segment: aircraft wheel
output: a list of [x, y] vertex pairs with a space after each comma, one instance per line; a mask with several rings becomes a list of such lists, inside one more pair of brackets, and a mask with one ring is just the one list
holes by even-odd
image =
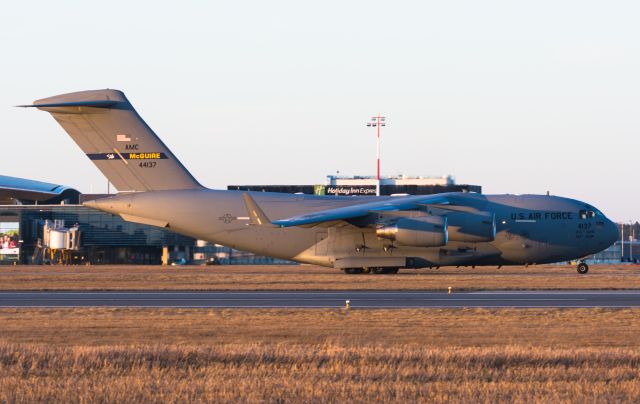
[[347, 274], [361, 274], [362, 272], [362, 268], [346, 268], [342, 270]]
[[371, 268], [371, 273], [374, 274], [382, 274], [386, 273], [386, 268], [380, 267], [373, 267], [375, 268]]
[[387, 268], [386, 271], [387, 274], [397, 274], [399, 272], [399, 268]]
[[582, 262], [577, 265], [577, 272], [581, 274], [585, 274], [587, 273], [589, 269], [587, 264], [583, 262]]

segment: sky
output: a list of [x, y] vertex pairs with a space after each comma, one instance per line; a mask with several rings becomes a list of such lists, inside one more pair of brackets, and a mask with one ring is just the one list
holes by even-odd
[[86, 192], [106, 192], [106, 180], [48, 113], [12, 107], [57, 94], [90, 89], [113, 88], [123, 90], [138, 112], [203, 185], [223, 189], [229, 184], [322, 184], [327, 174], [375, 175], [375, 134], [365, 123], [379, 112], [388, 118], [382, 136], [382, 175], [455, 176], [458, 183], [483, 185], [483, 193], [549, 193], [588, 201], [616, 221], [640, 220], [638, 165], [640, 122], [640, 3], [632, 1], [445, 1], [226, 1], [107, 1], [37, 1], [5, 3], [0, 18], [0, 174], [65, 184]]

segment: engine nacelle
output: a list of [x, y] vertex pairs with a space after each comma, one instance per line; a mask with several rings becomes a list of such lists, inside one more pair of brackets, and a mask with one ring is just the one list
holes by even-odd
[[449, 240], [453, 241], [468, 242], [489, 242], [494, 240], [496, 235], [496, 231], [495, 214], [488, 212], [458, 212], [447, 214], [448, 220], [448, 226]]
[[412, 218], [400, 218], [395, 223], [385, 225], [376, 229], [376, 235], [380, 238], [392, 240], [402, 245], [420, 247], [437, 247], [446, 245], [448, 241], [447, 218], [438, 216], [428, 216], [430, 217]]

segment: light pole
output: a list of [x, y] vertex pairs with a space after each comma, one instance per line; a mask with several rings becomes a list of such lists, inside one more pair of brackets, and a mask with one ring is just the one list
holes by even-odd
[[378, 112], [378, 116], [372, 117], [372, 122], [367, 123], [367, 127], [373, 127], [377, 128], [377, 165], [376, 186], [376, 195], [380, 197], [380, 128], [387, 125], [385, 124], [386, 117], [382, 116]]
[[630, 243], [629, 252], [629, 261], [632, 262], [633, 262], [633, 239], [634, 231], [632, 223], [632, 221], [630, 221], [629, 238], [629, 245]]
[[620, 261], [623, 262], [624, 254], [624, 223], [620, 223], [621, 229], [621, 256]]

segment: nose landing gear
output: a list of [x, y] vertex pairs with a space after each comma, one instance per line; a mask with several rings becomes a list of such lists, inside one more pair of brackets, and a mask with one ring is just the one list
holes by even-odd
[[587, 264], [586, 263], [581, 261], [581, 262], [578, 263], [577, 268], [577, 272], [581, 274], [585, 274], [587, 273], [589, 269]]

